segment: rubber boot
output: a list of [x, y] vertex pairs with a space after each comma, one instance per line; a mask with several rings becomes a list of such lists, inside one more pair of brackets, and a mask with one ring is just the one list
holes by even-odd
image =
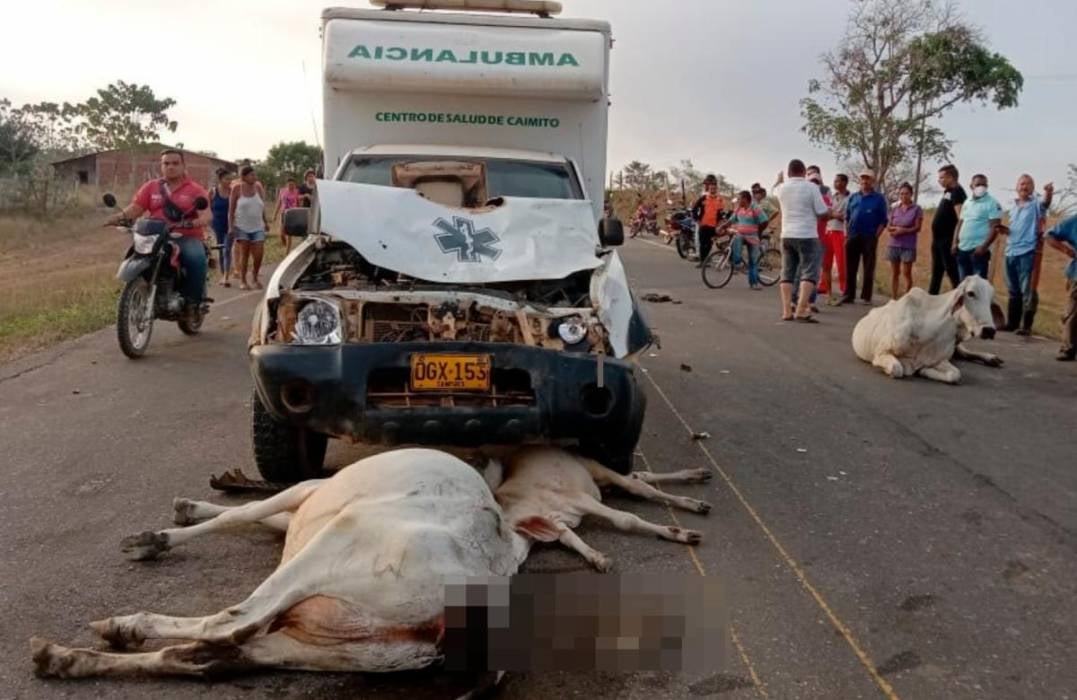
[[1008, 301], [1007, 322], [1004, 331], [1009, 332], [1017, 331], [1020, 326], [1023, 310], [1023, 300], [1019, 297], [1011, 297]]

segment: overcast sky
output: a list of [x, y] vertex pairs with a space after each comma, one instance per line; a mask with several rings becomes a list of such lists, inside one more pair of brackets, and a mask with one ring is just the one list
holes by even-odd
[[[365, 2], [315, 2], [299, 0], [33, 0], [5, 13], [5, 39], [0, 44], [0, 95], [17, 104], [28, 101], [81, 101], [114, 79], [145, 83], [179, 103], [172, 113], [181, 126], [172, 140], [232, 158], [261, 156], [279, 140], [315, 140], [312, 119], [321, 124], [319, 12], [324, 5], [368, 6]], [[610, 20], [615, 40], [612, 63], [609, 170], [636, 158], [664, 169], [687, 157], [702, 169], [719, 171], [742, 186], [758, 179], [769, 185], [780, 166], [792, 156], [821, 163], [828, 179], [836, 167], [830, 154], [812, 148], [800, 130], [798, 103], [810, 78], [822, 75], [817, 57], [838, 42], [851, 0], [755, 0], [674, 0], [646, 3], [635, 0], [564, 0], [565, 15]], [[1067, 162], [1077, 161], [1077, 62], [1071, 42], [1077, 19], [1075, 0], [963, 0], [962, 9], [983, 30], [992, 48], [1008, 57], [1026, 77], [1019, 108], [1001, 113], [989, 107], [961, 107], [946, 115], [942, 125], [956, 142], [955, 159], [965, 179], [975, 171], [987, 172], [998, 195], [1007, 194], [1020, 172], [1029, 171], [1040, 184], [1051, 178], [1062, 185]]]

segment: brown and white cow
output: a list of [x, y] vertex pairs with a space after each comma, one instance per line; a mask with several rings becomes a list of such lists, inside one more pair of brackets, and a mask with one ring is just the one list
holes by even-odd
[[132, 559], [148, 559], [206, 533], [257, 522], [287, 533], [279, 567], [245, 600], [206, 617], [179, 617], [143, 612], [91, 622], [92, 629], [119, 650], [153, 639], [188, 641], [152, 651], [129, 653], [67, 648], [38, 639], [31, 640], [32, 656], [38, 675], [70, 678], [100, 675], [167, 674], [203, 676], [266, 667], [329, 671], [396, 671], [422, 668], [442, 659], [444, 585], [449, 578], [509, 576], [519, 570], [534, 540], [558, 540], [578, 551], [600, 570], [608, 568], [609, 560], [583, 543], [570, 529], [586, 514], [605, 518], [623, 529], [647, 532], [680, 542], [698, 543], [699, 532], [655, 525], [600, 504], [598, 485], [617, 485], [630, 492], [704, 514], [710, 508], [702, 502], [665, 494], [645, 483], [675, 480], [704, 481], [704, 470], [662, 475], [638, 473], [638, 478], [625, 477], [558, 449], [525, 449], [507, 460], [508, 474], [503, 481], [495, 474], [498, 501], [481, 475], [467, 463], [442, 451], [415, 448], [393, 451], [360, 460], [327, 479], [302, 482], [266, 500], [231, 508], [181, 499], [174, 501], [176, 523], [189, 526], [144, 533], [124, 540], [124, 549]]

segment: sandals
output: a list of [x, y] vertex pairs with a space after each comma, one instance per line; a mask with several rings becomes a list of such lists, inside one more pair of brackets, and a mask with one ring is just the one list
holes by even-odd
[[821, 323], [811, 315], [806, 316], [794, 316], [793, 320], [800, 323], [815, 324]]

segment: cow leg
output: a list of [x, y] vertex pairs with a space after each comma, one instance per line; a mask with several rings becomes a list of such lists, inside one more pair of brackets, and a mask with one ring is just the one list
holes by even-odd
[[242, 644], [198, 642], [169, 646], [153, 652], [123, 653], [67, 648], [38, 639], [31, 639], [31, 649], [36, 674], [41, 677], [75, 678], [93, 676], [152, 675], [181, 675], [213, 678], [260, 668], [281, 668], [316, 671], [385, 671], [414, 670], [428, 666], [437, 660], [437, 644], [407, 640], [398, 641], [381, 639], [350, 643], [344, 640], [332, 645], [306, 644], [281, 631], [248, 640]]
[[955, 346], [954, 354], [954, 358], [979, 362], [990, 367], [1001, 367], [1004, 361], [997, 355], [990, 353], [975, 351], [960, 343]]
[[904, 366], [898, 358], [892, 354], [888, 353], [880, 353], [874, 357], [872, 364], [881, 369], [885, 373], [893, 378], [901, 378], [905, 376]]
[[960, 382], [961, 374], [958, 368], [948, 361], [944, 360], [933, 367], [927, 367], [923, 368], [918, 372], [922, 376], [932, 380], [950, 384], [957, 384]]
[[609, 484], [616, 486], [635, 496], [701, 514], [709, 513], [711, 509], [710, 503], [687, 497], [666, 493], [638, 479], [630, 478], [606, 469], [605, 481]]
[[139, 560], [152, 559], [161, 553], [201, 535], [245, 524], [255, 523], [283, 512], [294, 511], [324, 480], [309, 480], [296, 485], [263, 501], [249, 503], [229, 510], [208, 521], [190, 527], [166, 529], [158, 532], [148, 531], [124, 539], [121, 544], [121, 549], [130, 559]]
[[[183, 526], [189, 526], [212, 519], [226, 512], [234, 510], [243, 506], [225, 506], [202, 501], [196, 501], [177, 497], [173, 502], [174, 515], [173, 519], [176, 525]], [[291, 513], [283, 512], [263, 519], [257, 522], [263, 525], [282, 532], [286, 532], [291, 519]]]
[[[702, 514], [709, 512], [711, 508], [710, 504], [695, 499], [666, 493], [655, 488], [644, 481], [625, 476], [607, 468], [593, 459], [580, 458], [594, 482], [600, 487], [616, 486], [627, 492], [639, 497]], [[698, 472], [703, 470], [686, 470], [676, 474], [681, 477], [680, 481], [693, 480], [700, 480]]]
[[697, 469], [687, 469], [674, 472], [663, 472], [659, 473], [648, 471], [633, 471], [628, 476], [648, 484], [657, 485], [672, 483], [701, 483], [709, 481], [714, 474], [708, 469], [702, 467]]
[[577, 505], [583, 513], [595, 516], [609, 522], [620, 530], [654, 535], [660, 538], [687, 544], [698, 544], [702, 538], [702, 533], [698, 531], [685, 529], [674, 526], [662, 526], [647, 521], [634, 514], [614, 509], [590, 498], [582, 498], [577, 501]]
[[612, 561], [602, 553], [591, 547], [566, 525], [562, 523], [554, 523], [559, 533], [558, 539], [560, 543], [578, 553], [599, 572], [608, 572], [612, 567]]
[[30, 641], [35, 674], [40, 677], [75, 678], [98, 676], [165, 675], [205, 676], [249, 668], [254, 664], [241, 664], [242, 655], [237, 645], [200, 642], [169, 646], [153, 652], [133, 653], [108, 652], [85, 648], [69, 648], [34, 638]]
[[342, 513], [329, 522], [293, 557], [279, 567], [244, 601], [214, 614], [202, 617], [176, 617], [144, 612], [92, 622], [90, 626], [95, 632], [115, 646], [138, 643], [146, 639], [181, 639], [214, 642], [237, 642], [245, 640], [271, 622], [276, 616], [310, 596], [324, 591], [332, 582], [325, 582], [326, 572], [334, 573], [330, 562], [346, 561], [348, 553], [356, 544], [346, 514]]

